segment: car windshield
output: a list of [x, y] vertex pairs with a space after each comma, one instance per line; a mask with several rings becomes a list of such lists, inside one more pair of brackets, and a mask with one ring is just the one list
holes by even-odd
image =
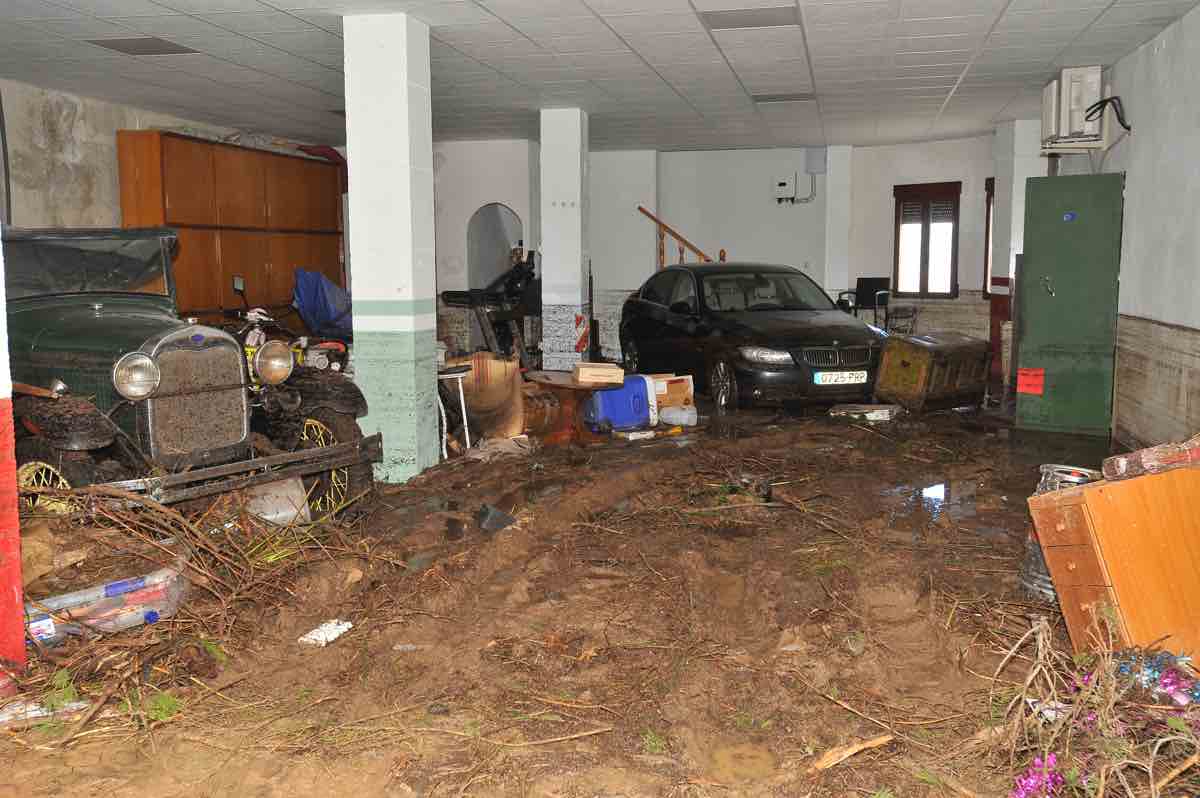
[[166, 240], [160, 236], [136, 237], [114, 237], [12, 239], [3, 241], [6, 296], [10, 300], [37, 296], [102, 292], [140, 293], [164, 296], [168, 295]]
[[805, 311], [834, 309], [834, 305], [821, 288], [806, 275], [786, 272], [728, 272], [702, 276], [704, 301], [709, 310], [717, 312], [736, 312], [792, 310]]

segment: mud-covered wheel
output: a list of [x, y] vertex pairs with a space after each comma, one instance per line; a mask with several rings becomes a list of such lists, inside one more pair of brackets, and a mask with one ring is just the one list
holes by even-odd
[[[372, 489], [373, 485], [373, 472], [370, 464], [361, 463], [351, 466], [344, 466], [306, 477], [304, 481], [311, 512], [315, 518], [337, 511], [347, 502]], [[305, 413], [300, 425], [297, 449], [318, 448], [360, 440], [363, 436], [355, 417], [349, 414], [338, 413], [326, 408], [316, 408]]]
[[[90, 485], [97, 481], [95, 464], [89, 456], [72, 457], [50, 445], [44, 438], [30, 437], [18, 441], [15, 448], [17, 467], [17, 483], [20, 493], [30, 489], [48, 488], [65, 490]], [[33, 493], [27, 493], [21, 497], [21, 510], [54, 514], [70, 512], [73, 508], [70, 502], [61, 498]]]
[[736, 375], [731, 365], [725, 360], [717, 360], [711, 367], [708, 384], [710, 394], [719, 414], [735, 413], [742, 402], [739, 391]]
[[622, 354], [623, 368], [626, 373], [635, 374], [640, 373], [641, 361], [640, 354], [636, 342], [631, 339], [622, 342], [621, 346], [622, 350]]

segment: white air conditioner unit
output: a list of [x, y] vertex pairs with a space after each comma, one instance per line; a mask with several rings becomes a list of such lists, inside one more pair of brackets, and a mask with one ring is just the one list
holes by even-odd
[[1103, 97], [1102, 66], [1065, 67], [1058, 76], [1044, 87], [1042, 99], [1042, 147], [1044, 153], [1079, 151], [1106, 149], [1110, 144], [1108, 137], [1111, 126], [1108, 119], [1111, 112], [1107, 106], [1097, 119], [1087, 120], [1087, 110]]

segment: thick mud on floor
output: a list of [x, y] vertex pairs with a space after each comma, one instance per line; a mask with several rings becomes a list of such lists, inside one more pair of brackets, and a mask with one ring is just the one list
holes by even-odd
[[[355, 557], [332, 557], [299, 575], [290, 603], [241, 619], [219, 677], [194, 681], [177, 716], [135, 736], [98, 732], [62, 752], [11, 741], [0, 795], [373, 796], [912, 796], [954, 794], [953, 784], [981, 795], [1001, 795], [1012, 785], [1006, 762], [990, 761], [971, 741], [992, 718], [998, 656], [1041, 614], [1061, 625], [1056, 611], [1019, 594], [1017, 575], [1029, 524], [1025, 501], [1037, 482], [1037, 464], [1071, 457], [1063, 446], [967, 428], [956, 415], [868, 428], [826, 419], [740, 418], [734, 428], [646, 445], [552, 451], [482, 463], [454, 460], [406, 486], [383, 486], [379, 505], [356, 526]], [[296, 637], [331, 617], [354, 621], [354, 629], [324, 650], [300, 647]], [[515, 523], [498, 531], [481, 530], [476, 513], [485, 504], [515, 516]], [[830, 750], [872, 739], [877, 743], [829, 767], [817, 767]]]

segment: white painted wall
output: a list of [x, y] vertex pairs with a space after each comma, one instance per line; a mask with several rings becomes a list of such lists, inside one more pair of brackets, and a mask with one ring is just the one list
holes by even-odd
[[833, 297], [853, 284], [850, 279], [851, 267], [851, 236], [853, 147], [845, 145], [828, 147], [827, 173], [825, 185], [827, 191], [825, 233], [825, 263], [824, 284]]
[[[993, 251], [994, 272], [997, 277], [1011, 276], [1015, 269], [1015, 256], [1023, 251], [1024, 243], [1025, 189], [1028, 178], [1045, 176], [1049, 161], [1040, 155], [1041, 119], [1007, 121], [998, 125], [993, 143], [994, 176], [995, 180]], [[1001, 293], [1007, 293], [1007, 289], [997, 289]]]
[[158, 128], [175, 130], [205, 137], [227, 136], [232, 130], [184, 120], [168, 115], [0, 79], [0, 94], [3, 98], [9, 150], [12, 191], [12, 223], [19, 227], [117, 227], [121, 224], [116, 130]]
[[1200, 228], [1195, 219], [1200, 197], [1200, 74], [1200, 9], [1195, 9], [1117, 64], [1108, 72], [1113, 94], [1120, 96], [1133, 131], [1103, 157], [1072, 156], [1064, 158], [1062, 173], [1126, 172], [1119, 312], [1156, 321], [1200, 328]]
[[631, 290], [640, 286], [653, 272], [656, 264], [656, 237], [654, 224], [636, 210], [639, 204], [651, 209], [657, 206], [657, 153], [652, 150], [608, 151], [591, 153], [590, 214], [590, 228], [593, 233], [590, 245], [593, 276], [597, 291], [620, 289]]
[[[816, 200], [806, 204], [777, 204], [774, 198], [773, 180], [781, 175], [799, 173], [797, 190], [802, 197], [808, 193], [810, 182], [805, 170], [805, 150], [801, 148], [781, 149], [675, 152], [660, 153], [658, 175], [659, 201], [658, 216], [716, 260], [720, 249], [726, 249], [730, 261], [755, 261], [786, 264], [803, 269], [820, 282], [824, 280], [826, 176], [818, 176]], [[668, 251], [668, 260], [677, 259], [677, 251]]]
[[871, 147], [854, 147], [852, 153], [852, 174], [849, 283], [851, 289], [858, 276], [890, 277], [893, 271], [895, 209], [893, 191], [895, 185], [932, 182], [961, 181], [958, 271], [960, 292], [981, 291], [983, 278], [985, 235], [985, 180], [993, 174], [992, 135], [962, 139]]
[[[437, 282], [437, 291], [469, 289], [467, 269], [468, 227], [471, 218], [480, 207], [495, 202], [508, 206], [520, 217], [525, 235], [531, 233], [531, 222], [538, 212], [531, 175], [536, 174], [536, 151], [527, 140], [437, 142], [433, 147]], [[526, 237], [526, 247], [534, 247], [535, 238]]]
[[542, 109], [540, 117], [541, 194], [542, 288], [543, 304], [579, 305], [586, 300], [587, 266], [589, 255], [589, 203], [588, 118], [586, 112], [574, 108]]

